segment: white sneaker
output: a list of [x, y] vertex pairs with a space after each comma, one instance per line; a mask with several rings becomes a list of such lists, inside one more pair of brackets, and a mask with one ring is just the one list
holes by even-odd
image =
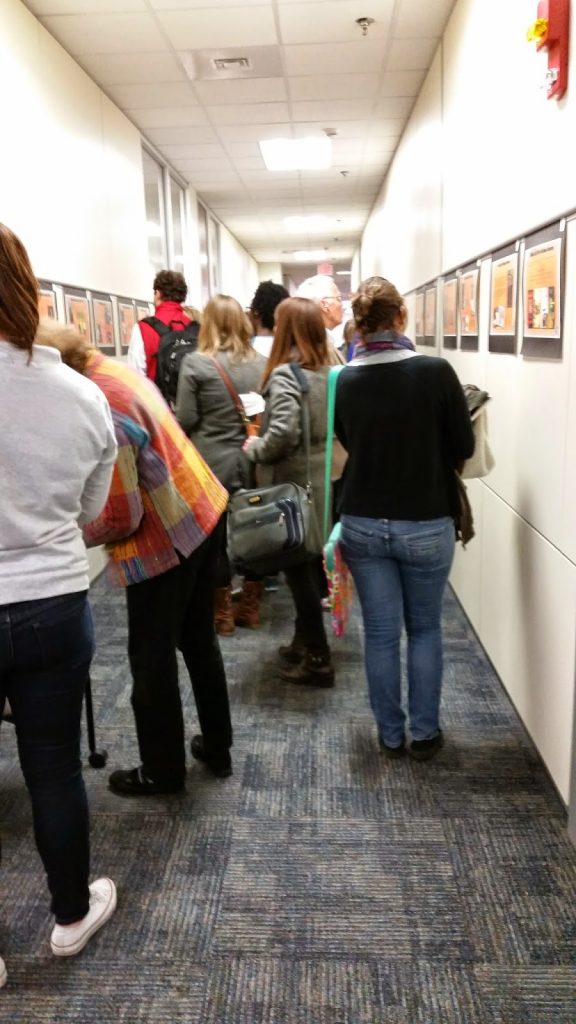
[[110, 879], [105, 877], [95, 881], [89, 886], [90, 896], [90, 907], [88, 913], [79, 921], [67, 926], [56, 924], [51, 935], [51, 951], [56, 956], [71, 956], [77, 954], [83, 949], [95, 932], [101, 928], [112, 915], [116, 908], [117, 898], [115, 883]]
[[0, 956], [0, 988], [6, 984], [7, 978], [7, 972], [5, 964], [2, 958]]

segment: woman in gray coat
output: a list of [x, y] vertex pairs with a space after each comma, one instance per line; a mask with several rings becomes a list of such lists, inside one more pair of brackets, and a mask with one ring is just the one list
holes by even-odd
[[[232, 493], [242, 487], [250, 486], [250, 465], [242, 449], [247, 436], [243, 420], [222, 376], [222, 371], [249, 412], [251, 394], [255, 399], [267, 361], [253, 349], [251, 324], [237, 301], [230, 296], [219, 294], [210, 299], [204, 310], [197, 351], [184, 358], [180, 372], [175, 413], [180, 424], [222, 484]], [[215, 627], [221, 635], [234, 633], [235, 624], [232, 608], [230, 563], [224, 546], [221, 556], [215, 608]], [[261, 581], [246, 579], [238, 612], [242, 614], [245, 605], [258, 604], [262, 588]]]
[[[324, 471], [327, 427], [326, 408], [327, 375], [331, 364], [323, 321], [319, 308], [310, 299], [290, 298], [278, 304], [275, 315], [276, 325], [274, 341], [264, 376], [262, 391], [266, 404], [260, 437], [249, 439], [244, 446], [250, 460], [258, 465], [258, 478], [261, 484], [291, 481], [305, 487], [310, 479], [313, 489], [314, 508], [312, 544], [312, 558], [286, 570], [285, 574], [296, 608], [295, 636], [291, 644], [279, 650], [284, 663], [280, 673], [282, 677], [299, 684], [328, 687], [334, 684], [334, 674], [323, 621], [318, 566], [322, 551], [321, 525], [324, 499]], [[303, 370], [309, 385], [308, 400], [310, 415], [310, 478], [308, 475], [301, 424], [302, 394], [289, 362], [297, 362]]]

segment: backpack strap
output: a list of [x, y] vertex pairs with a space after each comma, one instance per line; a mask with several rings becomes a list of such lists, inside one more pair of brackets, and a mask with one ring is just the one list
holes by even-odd
[[323, 529], [324, 537], [327, 538], [328, 534], [331, 482], [331, 476], [333, 445], [334, 427], [336, 386], [339, 373], [344, 369], [344, 365], [335, 365], [330, 368], [328, 375], [327, 400], [327, 438], [325, 458], [325, 491], [324, 510]]
[[155, 316], [151, 316], [142, 319], [140, 322], [145, 324], [152, 328], [160, 337], [169, 332], [172, 329]]

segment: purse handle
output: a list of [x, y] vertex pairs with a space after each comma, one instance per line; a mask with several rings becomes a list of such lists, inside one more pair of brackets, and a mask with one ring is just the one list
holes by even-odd
[[310, 467], [310, 414], [309, 410], [308, 397], [310, 389], [308, 381], [304, 372], [300, 365], [296, 362], [292, 361], [289, 366], [300, 388], [301, 396], [300, 414], [301, 418], [301, 429], [304, 447], [306, 466], [306, 475], [307, 481], [306, 490], [310, 499], [312, 492], [312, 487]]
[[323, 531], [324, 539], [328, 538], [328, 530], [330, 506], [331, 478], [333, 447], [336, 387], [338, 375], [345, 367], [344, 365], [336, 365], [330, 368], [328, 375], [327, 398], [327, 430], [325, 464], [325, 485]]
[[247, 437], [249, 437], [250, 433], [249, 429], [251, 421], [247, 415], [243, 404], [228, 373], [224, 369], [217, 359], [212, 356], [207, 356], [218, 372], [223, 382], [229, 393], [242, 421]]

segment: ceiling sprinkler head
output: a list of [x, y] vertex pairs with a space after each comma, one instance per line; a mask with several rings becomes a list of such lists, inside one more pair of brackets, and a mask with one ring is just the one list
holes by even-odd
[[332, 128], [324, 128], [323, 131], [326, 137], [331, 138], [337, 136], [338, 133], [336, 129]]
[[374, 19], [370, 17], [361, 17], [355, 20], [355, 22], [362, 30], [362, 35], [365, 36], [367, 35], [369, 27], [374, 23]]

